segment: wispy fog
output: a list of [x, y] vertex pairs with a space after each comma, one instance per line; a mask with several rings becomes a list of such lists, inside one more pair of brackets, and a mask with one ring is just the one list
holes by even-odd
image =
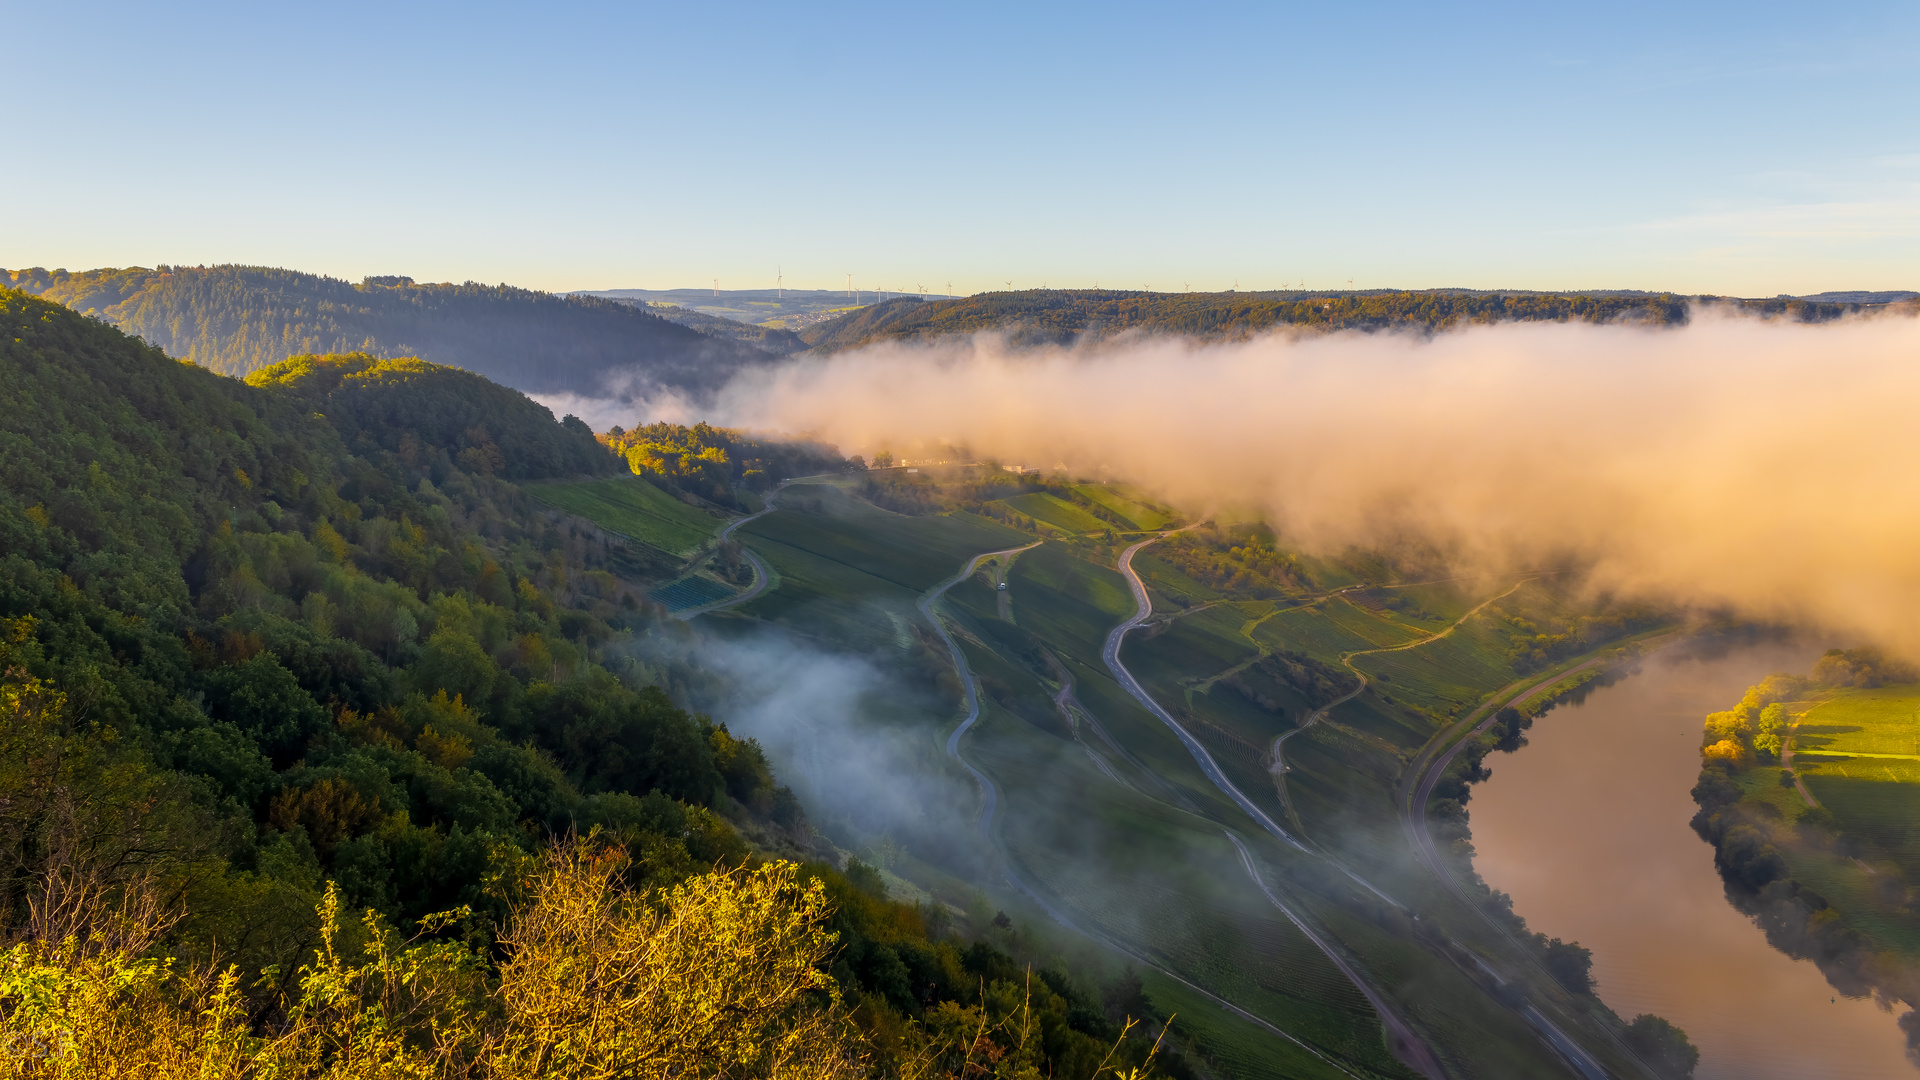
[[724, 390], [713, 419], [760, 429], [813, 432], [853, 454], [947, 442], [1008, 463], [1069, 469], [1134, 481], [1197, 512], [1235, 506], [1262, 510], [1296, 542], [1319, 549], [1421, 534], [1472, 563], [1531, 564], [1571, 557], [1592, 563], [1598, 583], [1766, 616], [1813, 620], [1920, 653], [1920, 393], [1920, 320], [1890, 317], [1814, 326], [1701, 313], [1685, 329], [1510, 323], [1426, 337], [1394, 333], [1281, 336], [1210, 346], [1167, 338], [1038, 351], [1013, 351], [991, 336], [934, 346], [883, 346], [746, 374]]
[[727, 725], [736, 736], [758, 738], [782, 782], [792, 786], [817, 824], [839, 843], [867, 847], [889, 836], [920, 849], [967, 830], [954, 824], [973, 812], [978, 800], [974, 787], [947, 766], [933, 728], [899, 723], [900, 687], [866, 658], [814, 649], [769, 626], [742, 638], [724, 639], [706, 633], [647, 640], [640, 648], [656, 653], [665, 650], [718, 678], [707, 680], [694, 705]]

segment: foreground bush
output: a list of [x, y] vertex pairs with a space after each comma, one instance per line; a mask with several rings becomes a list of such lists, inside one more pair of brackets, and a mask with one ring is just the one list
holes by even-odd
[[[319, 910], [323, 943], [297, 980], [297, 990], [267, 1016], [249, 1017], [239, 971], [178, 972], [172, 962], [144, 956], [163, 927], [150, 902], [99, 908], [95, 924], [56, 943], [29, 939], [0, 955], [0, 1078], [382, 1078], [841, 1077], [862, 1072], [857, 1042], [820, 967], [834, 945], [820, 883], [801, 883], [791, 863], [702, 874], [664, 893], [638, 894], [621, 884], [624, 856], [575, 843], [550, 853], [501, 943], [506, 958], [496, 965], [464, 943], [437, 937], [403, 941], [374, 914], [365, 919], [358, 948], [345, 947], [338, 891], [331, 888]], [[423, 934], [443, 931], [463, 914], [454, 912], [423, 921]]]

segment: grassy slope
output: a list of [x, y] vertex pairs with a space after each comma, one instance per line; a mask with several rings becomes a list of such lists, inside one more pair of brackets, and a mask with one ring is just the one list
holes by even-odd
[[[1794, 730], [1795, 766], [1809, 790], [1833, 814], [1841, 833], [1863, 842], [1862, 860], [1836, 858], [1833, 853], [1804, 845], [1782, 845], [1794, 875], [1832, 901], [1850, 923], [1877, 941], [1911, 953], [1920, 953], [1920, 918], [1883, 895], [1891, 878], [1920, 879], [1920, 838], [1913, 824], [1920, 819], [1920, 759], [1915, 758], [1916, 739], [1920, 739], [1920, 686], [1900, 686], [1843, 691], [1809, 708]], [[1790, 821], [1803, 807], [1793, 791], [1765, 783], [1772, 770], [1754, 770], [1753, 796], [1776, 804]], [[1842, 754], [1882, 754], [1900, 757], [1847, 757]]]
[[712, 538], [722, 520], [636, 477], [627, 476], [572, 483], [530, 483], [522, 485], [530, 494], [556, 507], [680, 559], [691, 555]]
[[1091, 502], [1128, 520], [1135, 528], [1143, 530], [1157, 530], [1165, 527], [1174, 519], [1167, 511], [1156, 507], [1124, 486], [1104, 484], [1080, 484], [1073, 489]]
[[[1371, 675], [1388, 675], [1287, 745], [1289, 791], [1311, 835], [1404, 899], [1417, 899], [1428, 916], [1450, 904], [1436, 884], [1405, 858], [1393, 790], [1406, 762], [1440, 727], [1422, 708], [1445, 715], [1461, 713], [1516, 677], [1503, 658], [1507, 644], [1491, 609], [1446, 637], [1402, 651], [1361, 657], [1355, 663]], [[1297, 607], [1293, 601], [1214, 604], [1178, 618], [1171, 631], [1127, 643], [1128, 664], [1163, 704], [1185, 703], [1196, 721], [1216, 720], [1224, 689], [1188, 694], [1192, 676], [1259, 651], [1291, 650], [1337, 666], [1343, 653], [1416, 642], [1449, 622], [1333, 599]], [[1399, 998], [1414, 1023], [1471, 1075], [1529, 1075], [1553, 1069], [1489, 1032], [1531, 1040], [1519, 1021], [1462, 980], [1443, 992], [1439, 985], [1456, 975], [1405, 939], [1358, 921], [1345, 922], [1339, 935], [1371, 971], [1405, 971]], [[1167, 595], [1202, 601], [1210, 591], [1163, 561], [1137, 557], [1135, 563], [1155, 596], [1155, 610], [1180, 611]], [[1278, 803], [1264, 770], [1239, 759], [1196, 723], [1195, 732], [1244, 792], [1278, 816]], [[1412, 600], [1429, 614], [1456, 617], [1507, 586], [1503, 583], [1470, 594], [1458, 585], [1422, 585]], [[1450, 934], [1483, 950], [1498, 947], [1479, 917], [1455, 908], [1444, 921]], [[1559, 609], [1557, 601], [1543, 590], [1522, 591], [1512, 602], [1532, 616]], [[1321, 579], [1377, 578], [1379, 567], [1323, 565], [1315, 568]], [[1578, 1026], [1593, 1014], [1588, 1001], [1559, 995], [1560, 1015]], [[1313, 905], [1320, 917], [1339, 923], [1341, 905]], [[1585, 1028], [1583, 1042], [1598, 1050], [1606, 1039], [1597, 1028]]]
[[[981, 575], [953, 589], [943, 604], [983, 689], [983, 718], [967, 739], [968, 754], [1001, 788], [996, 831], [1008, 856], [1077, 920], [1126, 939], [1185, 976], [1264, 1014], [1334, 1054], [1360, 1075], [1403, 1075], [1385, 1055], [1372, 1011], [1251, 886], [1220, 832], [1229, 825], [1254, 845], [1269, 881], [1336, 936], [1466, 1075], [1554, 1075], [1558, 1068], [1529, 1032], [1462, 974], [1407, 938], [1408, 929], [1370, 908], [1325, 864], [1294, 854], [1252, 831], [1243, 814], [1207, 781], [1177, 738], [1114, 683], [1099, 656], [1106, 633], [1134, 607], [1121, 576], [1054, 541], [1017, 557], [1001, 595]], [[970, 514], [903, 517], [870, 506], [829, 485], [815, 485], [814, 495], [742, 528], [742, 538], [774, 566], [781, 584], [746, 607], [744, 615], [775, 620], [843, 649], [904, 653], [918, 597], [977, 553], [1023, 544], [1031, 538]], [[1445, 586], [1422, 586], [1411, 615], [1332, 601], [1310, 611], [1264, 601], [1231, 601], [1148, 554], [1135, 561], [1151, 582], [1156, 610], [1186, 613], [1158, 638], [1129, 638], [1128, 661], [1161, 701], [1184, 711], [1242, 790], [1279, 812], [1258, 753], [1288, 722], [1224, 686], [1187, 693], [1191, 684], [1280, 647], [1336, 661], [1342, 652], [1413, 640], [1485, 598]], [[1377, 812], [1353, 825], [1368, 845], [1392, 844], [1390, 789], [1402, 759], [1428, 737], [1434, 724], [1370, 693], [1295, 743], [1307, 764], [1305, 801], [1329, 828], [1358, 804]], [[1214, 1061], [1235, 1076], [1329, 1075], [1318, 1061], [1155, 975], [1156, 1000], [1184, 1012]], [[1468, 688], [1497, 685], [1499, 635], [1459, 635], [1446, 657], [1403, 661], [1391, 691], [1440, 707], [1459, 708]], [[1115, 753], [1087, 727], [1074, 732], [1049, 700], [1057, 686], [1048, 654], [1073, 675], [1077, 698], [1125, 752]], [[952, 703], [919, 720], [937, 740], [959, 716]], [[1376, 569], [1326, 563], [1314, 575], [1328, 580]], [[1014, 895], [989, 886], [1008, 910], [1046, 918]], [[1102, 499], [1091, 500], [1134, 521], [1124, 492]], [[986, 883], [992, 871], [949, 866], [943, 870]], [[1281, 712], [1296, 717], [1306, 704], [1295, 695]]]
[[1111, 525], [1069, 502], [1044, 492], [1035, 492], [1000, 501], [1011, 509], [1069, 533], [1088, 533], [1109, 529]]

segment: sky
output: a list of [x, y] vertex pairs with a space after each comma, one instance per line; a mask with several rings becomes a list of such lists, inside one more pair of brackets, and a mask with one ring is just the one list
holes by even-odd
[[1746, 296], [1920, 286], [1920, 6], [1730, 4], [676, 4], [29, 4], [1, 0], [12, 132], [0, 145], [0, 267], [242, 263], [296, 268], [355, 280], [372, 273], [568, 289], [785, 286], [973, 292], [1026, 287], [1223, 288], [1642, 288]]

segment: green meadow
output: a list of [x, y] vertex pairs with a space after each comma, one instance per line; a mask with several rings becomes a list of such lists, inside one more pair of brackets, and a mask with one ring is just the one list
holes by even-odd
[[1045, 492], [1035, 492], [999, 501], [1013, 510], [1067, 533], [1091, 533], [1113, 528], [1112, 524], [1063, 499]]
[[693, 555], [712, 538], [724, 519], [691, 505], [638, 477], [625, 476], [578, 482], [524, 483], [523, 489], [548, 504], [672, 556], [683, 558]]

